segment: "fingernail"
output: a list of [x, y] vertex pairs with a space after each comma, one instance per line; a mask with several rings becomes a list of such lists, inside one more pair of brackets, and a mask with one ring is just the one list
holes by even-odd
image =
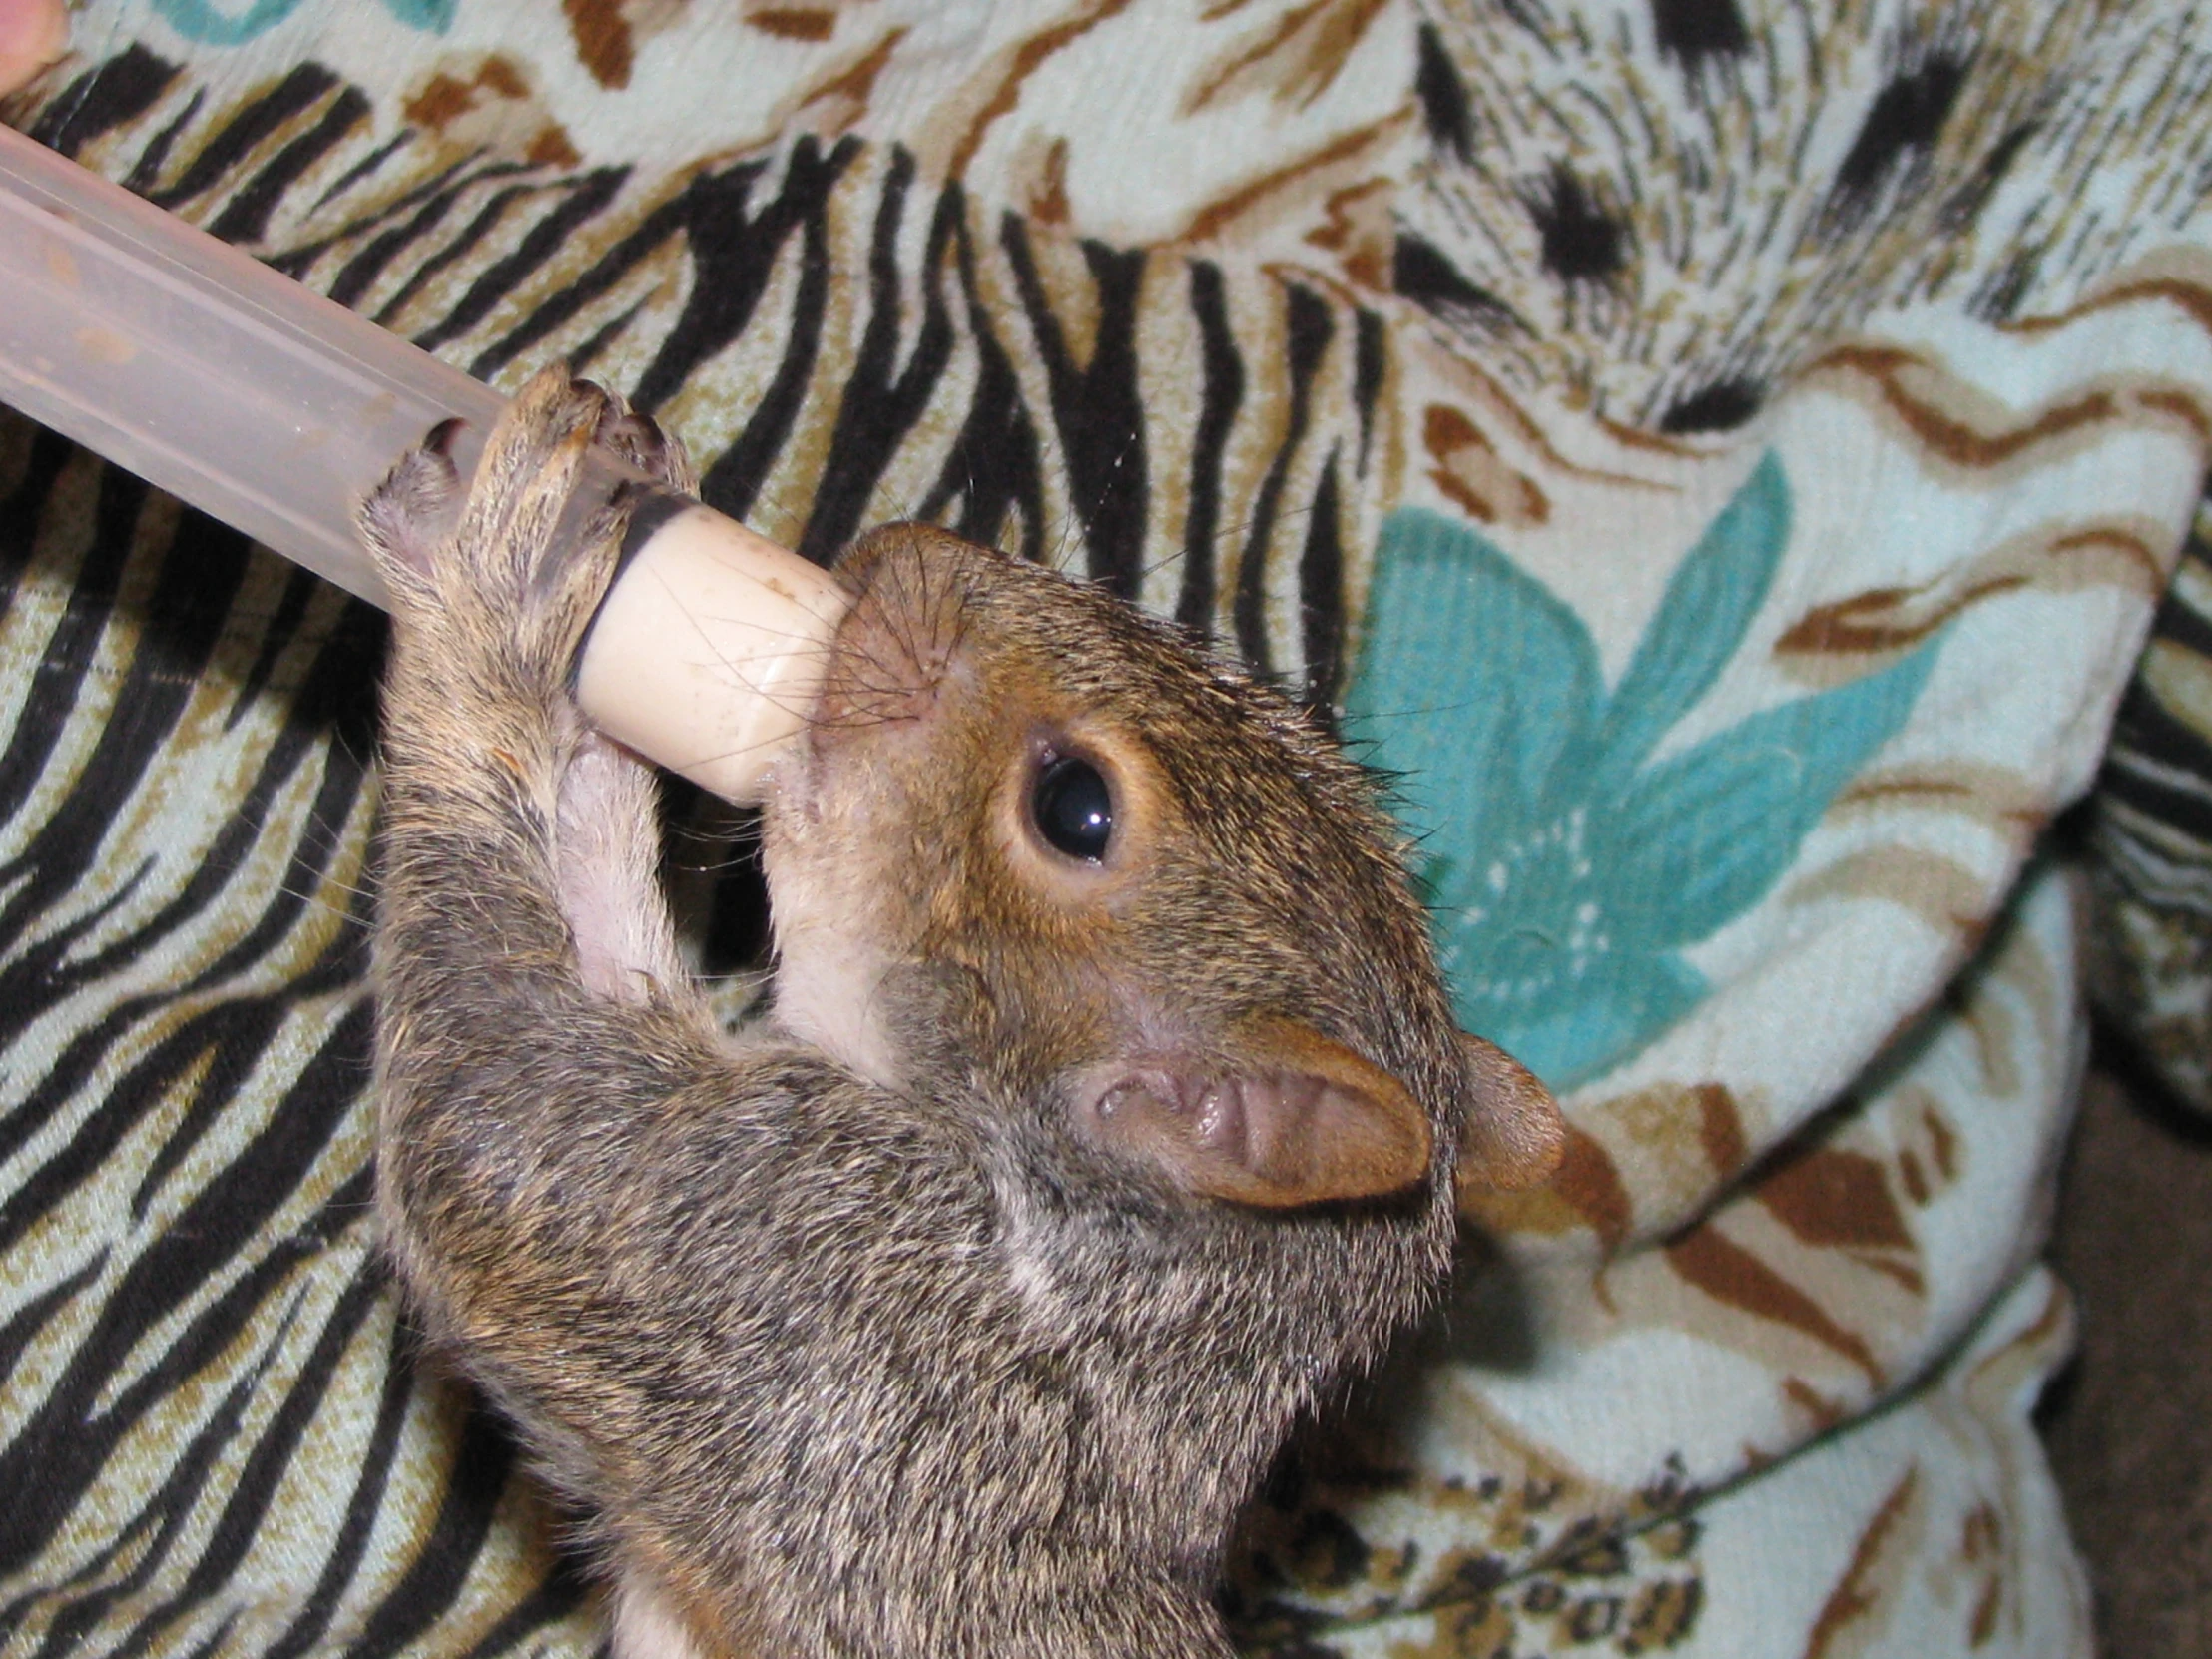
[[0, 0], [0, 94], [15, 90], [64, 53], [68, 39], [68, 17], [61, 0]]

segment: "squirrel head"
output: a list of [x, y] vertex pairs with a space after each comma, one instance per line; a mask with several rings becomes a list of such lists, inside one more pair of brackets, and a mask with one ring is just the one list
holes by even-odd
[[853, 596], [804, 748], [782, 771], [767, 814], [767, 858], [781, 962], [779, 1008], [793, 1027], [886, 1085], [955, 1067], [994, 1096], [1032, 1103], [1038, 1133], [1198, 1201], [1280, 1210], [1451, 1189], [1453, 1171], [1501, 1187], [1541, 1180], [1556, 1162], [1562, 1133], [1548, 1094], [1522, 1067], [1454, 1026], [1420, 906], [1373, 782], [1285, 696], [1103, 591], [923, 525], [898, 524], [860, 538], [835, 569]]

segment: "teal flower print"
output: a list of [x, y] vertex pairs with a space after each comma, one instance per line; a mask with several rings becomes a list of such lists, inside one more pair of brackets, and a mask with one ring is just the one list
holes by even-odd
[[[296, 11], [302, 0], [253, 0], [242, 9], [220, 5], [217, 0], [153, 0], [154, 9], [184, 37], [204, 45], [230, 47], [250, 42]], [[444, 34], [452, 23], [459, 0], [384, 0], [385, 9], [401, 24], [421, 31]]]
[[1363, 648], [1347, 701], [1347, 732], [1375, 764], [1401, 775], [1405, 827], [1417, 836], [1437, 941], [1462, 1024], [1510, 1050], [1555, 1088], [1568, 1088], [1617, 1066], [1682, 1018], [1711, 988], [1680, 952], [1747, 910], [1773, 886], [1845, 782], [1902, 726], [1931, 670], [1940, 638], [1860, 681], [1770, 708], [1702, 741], [1655, 758], [1669, 732], [1713, 687], [1764, 600], [1790, 532], [1790, 495], [1781, 463], [1770, 453], [1681, 563], [1619, 683], [1607, 693], [1589, 633], [1571, 609], [1466, 525], [1424, 510], [1400, 509], [1384, 525]]

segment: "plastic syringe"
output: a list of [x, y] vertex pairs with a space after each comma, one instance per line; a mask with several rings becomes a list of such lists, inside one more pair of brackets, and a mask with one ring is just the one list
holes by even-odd
[[[494, 389], [19, 134], [0, 127], [0, 400], [350, 591], [383, 605], [382, 587], [352, 531], [354, 510], [402, 452], [444, 419], [460, 416], [476, 440], [461, 451], [465, 465], [506, 404]], [[730, 800], [756, 800], [768, 761], [805, 723], [844, 598], [821, 569], [696, 503], [664, 517], [630, 557], [594, 624], [578, 676], [579, 702], [603, 731]]]

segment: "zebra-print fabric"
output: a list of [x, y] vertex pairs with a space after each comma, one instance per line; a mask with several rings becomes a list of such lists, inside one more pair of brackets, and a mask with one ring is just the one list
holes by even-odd
[[2101, 1011], [2135, 1043], [2176, 1097], [2201, 1111], [2212, 1112], [2212, 501], [2206, 503], [2188, 540], [2132, 685], [2115, 723], [2110, 750], [2087, 823], [2097, 920], [2089, 950], [2090, 986]]
[[[575, 1571], [513, 1550], [556, 1529], [515, 1519], [541, 1501], [499, 1429], [421, 1365], [372, 1251], [365, 966], [374, 700], [382, 627], [375, 613], [13, 417], [0, 424], [0, 676], [9, 694], [0, 777], [0, 1644], [9, 1652], [509, 1653], [594, 1640]], [[868, 520], [913, 513], [1081, 570], [1236, 647], [1327, 709], [1345, 671], [1349, 547], [1374, 544], [1356, 481], [1393, 436], [1377, 428], [1386, 364], [1376, 317], [1297, 281], [1228, 279], [1216, 264], [1076, 242], [923, 185], [899, 152], [812, 142], [666, 179], [473, 155], [428, 166], [404, 144], [369, 144], [363, 98], [327, 69], [303, 65], [226, 110], [134, 46], [54, 96], [30, 131], [495, 381], [556, 355], [629, 388], [701, 449], [708, 498], [824, 558]]]
[[[254, 1589], [305, 1591], [256, 1645], [296, 1653], [342, 1630], [360, 1651], [397, 1651], [442, 1622], [521, 1636], [574, 1604], [574, 1584], [553, 1579], [534, 1606], [467, 1607], [465, 1594], [493, 1512], [508, 1496], [511, 1449], [480, 1420], [440, 1452], [443, 1491], [394, 1490], [398, 1442], [454, 1415], [415, 1366], [371, 1250], [367, 1143], [364, 849], [373, 797], [367, 760], [382, 625], [371, 611], [12, 416], [0, 430], [7, 684], [16, 692], [0, 774], [8, 830], [0, 869], [0, 1001], [9, 1057], [0, 1135], [6, 1382], [0, 1392], [0, 1627], [10, 1653], [192, 1650], [258, 1618]], [[282, 1472], [310, 1446], [317, 1492], [292, 1491]]]
[[[1574, 6], [1515, 4], [1410, 12], [1404, 130], [1427, 146], [1404, 193], [1332, 197], [1331, 245], [1300, 267], [1239, 260], [1202, 237], [1137, 249], [1075, 235], [1049, 213], [1007, 214], [934, 176], [899, 144], [821, 136], [664, 167], [584, 164], [558, 137], [508, 144], [410, 107], [399, 132], [335, 69], [285, 60], [242, 95], [223, 95], [142, 45], [121, 47], [17, 116], [38, 136], [479, 374], [507, 384], [554, 358], [629, 390], [694, 444], [714, 503], [821, 557], [863, 522], [914, 513], [1089, 574], [1231, 646], [1329, 713], [1346, 685], [1391, 478], [1422, 477], [1475, 523], [1524, 527], [1552, 508], [1451, 402], [1400, 398], [1418, 351], [1451, 351], [1520, 392], [1559, 392], [1625, 443], [1675, 458], [1752, 419], [1805, 356], [1885, 303], [1940, 292], [1990, 318], [2111, 270], [2129, 239], [2080, 225], [2080, 171], [2153, 155], [2202, 58], [2127, 51], [2134, 36], [2074, 10], [2037, 33], [2033, 6], [1973, 4], [1925, 39], [1910, 28], [1865, 102], [1830, 96], [1847, 58], [1874, 56], [1879, 7], [1778, 8], [1754, 32], [1730, 0], [1656, 2], [1601, 40]], [[0, 426], [0, 1647], [14, 1653], [578, 1652], [599, 1640], [591, 1604], [511, 1446], [413, 1352], [369, 1237], [364, 960], [376, 618], [20, 421]], [[1561, 1486], [1454, 1494], [1516, 1517], [1447, 1579], [1473, 1646], [1540, 1612], [1580, 1652], [1682, 1644], [1703, 1616], [1699, 1521], [1599, 1538], [1522, 1576], [1518, 1614], [1489, 1595]], [[1284, 1494], [1283, 1578], [1350, 1603], [1413, 1558]], [[1740, 1176], [1748, 1142], [1725, 1090], [1683, 1095], [1699, 1112], [1697, 1205]], [[2084, 138], [2092, 65], [2162, 80], [2128, 144]], [[1856, 126], [1839, 177], [1808, 185], [1791, 160], [1819, 120]], [[1254, 1607], [1262, 1647], [1311, 1653], [1316, 1614]], [[1825, 1176], [1774, 1210], [1836, 1244]], [[1628, 1216], [1626, 1188], [1602, 1153], [1581, 1162], [1600, 1218]], [[1873, 1140], [1821, 1165], [1889, 1204]], [[1902, 1275], [1903, 1208], [1891, 1203], [1868, 1260]], [[1707, 1231], [1708, 1287], [1758, 1261]], [[1386, 7], [1295, 8], [1353, 37]], [[1637, 1527], [1686, 1496], [1674, 1476], [1630, 1503]], [[1826, 1428], [1843, 1410], [1793, 1375], [1797, 1400]], [[1729, 215], [1755, 185], [1768, 211], [1751, 236]], [[2139, 220], [2154, 237], [2188, 208], [2161, 198]], [[1866, 1607], [1855, 1560], [1835, 1604]], [[1492, 422], [1518, 445], [1544, 441], [1536, 425]], [[1951, 1179], [1948, 1130], [1926, 1165]], [[2055, 1345], [2055, 1301], [2030, 1322]]]
[[[102, 170], [478, 376], [504, 385], [551, 356], [617, 385], [701, 450], [704, 499], [824, 561], [868, 522], [912, 515], [1080, 572], [1226, 643], [1327, 710], [1344, 677], [1348, 547], [1373, 544], [1359, 483], [1377, 461], [1386, 352], [1378, 316], [1295, 278], [1229, 280], [1212, 260], [1075, 239], [969, 201], [958, 185], [926, 189], [903, 151], [803, 137], [773, 154], [646, 178], [620, 167], [568, 169], [479, 154], [427, 171], [403, 144], [367, 145], [365, 102], [326, 68], [300, 65], [252, 102], [211, 121], [194, 95], [163, 125], [174, 69], [134, 46], [55, 99], [31, 134], [72, 155], [122, 125], [157, 130], [130, 159], [103, 157]], [[303, 196], [279, 240], [270, 232], [276, 204]]]

